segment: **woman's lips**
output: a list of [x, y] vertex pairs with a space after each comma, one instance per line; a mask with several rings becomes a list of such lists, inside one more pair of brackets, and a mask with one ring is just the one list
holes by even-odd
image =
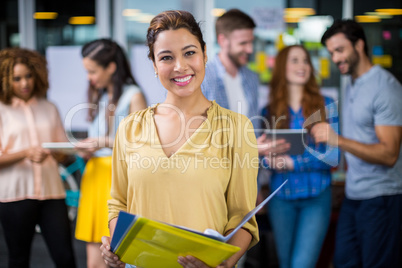
[[193, 75], [185, 75], [187, 76], [176, 77], [172, 79], [171, 79], [175, 84], [180, 86], [184, 86], [190, 83], [193, 77]]

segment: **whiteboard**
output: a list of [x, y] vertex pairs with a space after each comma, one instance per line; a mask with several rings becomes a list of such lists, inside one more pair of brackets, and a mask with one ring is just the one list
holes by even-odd
[[80, 131], [87, 131], [90, 122], [86, 121], [88, 112], [87, 97], [88, 82], [86, 77], [87, 73], [82, 64], [81, 50], [81, 46], [49, 46], [46, 51], [46, 57], [48, 62], [49, 78], [49, 84], [48, 99], [54, 103], [58, 107], [62, 121], [67, 132]]

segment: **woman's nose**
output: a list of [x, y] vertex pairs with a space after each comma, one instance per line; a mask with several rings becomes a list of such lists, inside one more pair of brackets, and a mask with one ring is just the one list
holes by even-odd
[[180, 57], [176, 59], [175, 66], [174, 70], [178, 72], [181, 72], [187, 69], [187, 64], [184, 58]]
[[24, 86], [25, 87], [28, 83], [28, 79], [26, 78], [22, 78], [21, 81], [22, 86]]

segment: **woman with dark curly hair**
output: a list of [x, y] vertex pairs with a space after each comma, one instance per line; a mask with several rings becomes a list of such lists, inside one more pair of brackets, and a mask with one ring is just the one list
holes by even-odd
[[36, 52], [19, 48], [10, 48], [0, 51], [0, 185], [0, 221], [2, 225], [8, 249], [9, 267], [29, 267], [31, 245], [35, 232], [35, 226], [39, 225], [51, 256], [57, 267], [75, 267], [75, 260], [72, 245], [70, 225], [65, 202], [65, 191], [61, 181], [56, 160], [49, 151], [41, 147], [42, 142], [61, 142], [67, 140], [60, 116], [55, 105], [45, 99], [48, 88], [48, 76], [45, 58]]

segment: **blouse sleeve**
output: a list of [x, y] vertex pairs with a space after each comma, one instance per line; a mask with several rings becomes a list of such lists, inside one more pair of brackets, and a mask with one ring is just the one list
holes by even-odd
[[[234, 137], [233, 147], [231, 153], [232, 161], [231, 176], [227, 191], [228, 222], [224, 232], [234, 229], [248, 212], [255, 208], [257, 193], [257, 175], [259, 163], [257, 145], [254, 130], [251, 122], [244, 116], [240, 116], [238, 121], [234, 120], [233, 139]], [[254, 216], [242, 227], [252, 234], [252, 240], [249, 247], [250, 248], [258, 242], [259, 238], [257, 222]]]
[[109, 213], [109, 221], [118, 216], [119, 211], [127, 211], [127, 191], [128, 185], [127, 166], [125, 149], [126, 137], [125, 133], [131, 131], [132, 124], [130, 128], [128, 117], [124, 120], [120, 124], [116, 134], [112, 156], [112, 174], [111, 195], [112, 199], [108, 201]]

